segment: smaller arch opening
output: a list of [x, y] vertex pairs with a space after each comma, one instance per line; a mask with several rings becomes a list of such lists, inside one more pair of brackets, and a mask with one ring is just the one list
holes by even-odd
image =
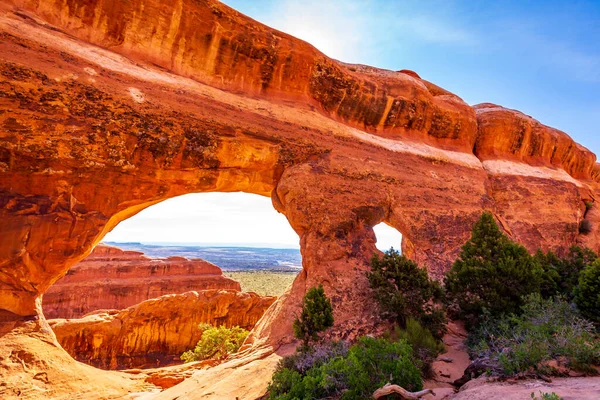
[[397, 230], [384, 222], [382, 222], [372, 228], [374, 232], [376, 237], [376, 248], [383, 252], [388, 251], [392, 246], [396, 251], [401, 252], [402, 234]]

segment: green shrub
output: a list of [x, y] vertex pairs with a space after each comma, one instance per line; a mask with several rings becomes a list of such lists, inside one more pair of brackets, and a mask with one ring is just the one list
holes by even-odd
[[581, 271], [598, 259], [597, 253], [588, 248], [583, 248], [579, 246], [572, 246], [558, 271], [560, 276], [559, 292], [572, 298], [574, 289], [578, 284], [579, 276]]
[[578, 282], [578, 285], [575, 290], [575, 303], [583, 316], [597, 323], [600, 323], [600, 260], [596, 260], [595, 262], [589, 265], [581, 271]]
[[347, 356], [349, 349], [348, 343], [344, 341], [327, 341], [329, 342], [316, 343], [306, 347], [302, 347], [295, 354], [282, 358], [279, 363], [277, 369], [292, 369], [304, 375], [312, 368], [314, 368], [326, 363], [333, 358]]
[[429, 278], [426, 270], [421, 268], [413, 261], [400, 254], [392, 248], [380, 258], [376, 255], [371, 259], [371, 271], [367, 275], [375, 296], [379, 303], [383, 316], [392, 319], [402, 327], [406, 326], [407, 318], [413, 318], [429, 329], [438, 339], [442, 337], [445, 331], [445, 324], [446, 320], [444, 312], [440, 310], [439, 303], [443, 293], [439, 283]]
[[524, 247], [508, 239], [499, 229], [491, 213], [485, 212], [473, 227], [472, 236], [462, 248], [461, 252], [445, 279], [445, 286], [449, 309], [455, 317], [465, 320], [468, 326], [472, 327], [486, 309], [493, 317], [504, 313], [517, 312], [522, 304], [521, 296], [540, 291], [543, 271], [536, 259], [530, 255]]
[[535, 261], [539, 264], [543, 271], [541, 278], [540, 289], [541, 295], [545, 298], [553, 297], [560, 293], [561, 281], [562, 281], [559, 272], [563, 267], [564, 260], [558, 257], [554, 252], [550, 251], [545, 253], [539, 249], [534, 256]]
[[269, 399], [319, 399], [331, 397], [347, 400], [371, 398], [373, 392], [387, 383], [397, 384], [411, 391], [422, 390], [422, 380], [418, 367], [411, 359], [412, 349], [405, 341], [393, 342], [383, 339], [377, 339], [363, 336], [356, 344], [350, 347], [345, 355], [333, 355], [327, 359], [321, 359], [310, 368], [301, 372], [290, 363], [286, 361], [281, 361], [269, 387]]
[[402, 329], [396, 325], [393, 333], [388, 335], [395, 340], [403, 340], [410, 344], [412, 348], [414, 357], [421, 361], [421, 370], [424, 376], [428, 378], [434, 376], [434, 372], [431, 367], [431, 364], [439, 354], [444, 351], [444, 345], [440, 341], [436, 339], [428, 329], [424, 327], [417, 321], [409, 317], [406, 322], [406, 327]]
[[484, 357], [497, 361], [507, 375], [511, 375], [531, 369], [544, 371], [543, 362], [561, 358], [565, 359], [569, 367], [586, 372], [592, 372], [592, 366], [600, 362], [600, 343], [594, 333], [594, 327], [590, 322], [581, 318], [571, 304], [562, 298], [552, 299], [543, 299], [538, 293], [525, 297], [520, 316], [513, 314], [495, 319], [488, 318], [483, 320], [477, 330], [470, 334], [468, 344], [472, 358]]
[[558, 395], [554, 392], [550, 393], [544, 393], [540, 391], [540, 396], [539, 398], [535, 396], [534, 392], [531, 393], [531, 398], [534, 400], [563, 400], [563, 398]]
[[249, 331], [239, 327], [226, 328], [225, 326], [214, 327], [208, 324], [200, 324], [198, 329], [202, 330], [202, 335], [194, 350], [190, 350], [183, 353], [180, 358], [185, 362], [199, 361], [203, 360], [212, 359], [223, 360], [229, 355], [238, 351], [248, 335]]
[[542, 296], [548, 298], [559, 294], [571, 299], [573, 298], [573, 290], [578, 284], [579, 274], [584, 268], [592, 263], [599, 257], [590, 249], [572, 245], [565, 257], [561, 258], [556, 255], [551, 251], [545, 254], [539, 249], [534, 257], [544, 271], [542, 278], [541, 289]]
[[591, 210], [594, 206], [594, 202], [590, 201], [586, 202], [585, 201], [585, 206], [587, 211]]
[[324, 331], [333, 325], [334, 321], [331, 302], [326, 296], [322, 284], [318, 287], [314, 287], [309, 289], [303, 299], [302, 304], [302, 311], [300, 317], [296, 319], [293, 324], [294, 333], [295, 337], [303, 341], [303, 345], [307, 347], [311, 340], [315, 341], [319, 339], [319, 333]]

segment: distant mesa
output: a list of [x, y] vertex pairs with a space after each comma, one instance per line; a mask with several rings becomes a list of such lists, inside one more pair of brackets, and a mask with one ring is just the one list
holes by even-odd
[[165, 259], [152, 259], [137, 251], [125, 251], [113, 246], [98, 245], [88, 257], [71, 268], [64, 277], [51, 286], [43, 299], [44, 314], [49, 318], [77, 318], [96, 310], [105, 309], [122, 309], [146, 300], [169, 294], [186, 292], [191, 290], [222, 289], [241, 291], [239, 283], [223, 275], [220, 267], [201, 259], [190, 260], [179, 256], [169, 257]]

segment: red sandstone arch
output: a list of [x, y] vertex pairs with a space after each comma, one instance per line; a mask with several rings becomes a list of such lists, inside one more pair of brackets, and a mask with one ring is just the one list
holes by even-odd
[[[47, 337], [38, 301], [45, 290], [91, 249], [113, 225], [157, 201], [185, 193], [212, 191], [241, 191], [267, 195], [300, 236], [304, 268], [288, 294], [279, 299], [254, 330], [254, 344], [278, 345], [289, 340], [292, 315], [307, 287], [323, 282], [334, 303], [336, 323], [332, 335], [349, 337], [368, 332], [377, 324], [376, 309], [371, 301], [364, 273], [374, 249], [372, 226], [384, 220], [407, 238], [403, 250], [438, 277], [446, 270], [469, 234], [471, 224], [485, 208], [493, 211], [507, 233], [533, 251], [539, 247], [561, 249], [578, 242], [599, 249], [598, 227], [588, 236], [579, 235], [577, 228], [584, 217], [600, 222], [594, 211], [585, 215], [585, 202], [596, 199], [598, 172], [594, 155], [564, 134], [518, 112], [487, 104], [472, 108], [455, 95], [412, 75], [364, 66], [349, 66], [326, 57], [308, 44], [260, 24], [215, 1], [135, 1], [75, 0], [64, 3], [47, 0], [6, 0], [0, 3], [0, 212], [0, 332], [0, 348], [15, 349], [14, 338]], [[30, 329], [24, 319], [39, 319]]]

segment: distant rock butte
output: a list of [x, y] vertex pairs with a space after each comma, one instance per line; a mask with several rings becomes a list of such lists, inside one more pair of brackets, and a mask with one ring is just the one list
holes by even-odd
[[181, 362], [179, 357], [184, 351], [193, 349], [202, 335], [197, 326], [201, 323], [208, 323], [215, 326], [224, 325], [228, 327], [237, 326], [250, 330], [276, 298], [230, 290], [205, 290], [167, 295], [145, 301], [120, 311], [102, 311], [90, 314], [80, 319], [56, 319], [48, 321], [62, 347], [77, 360], [104, 369], [146, 368], [163, 366]]
[[66, 275], [54, 284], [43, 296], [43, 310], [47, 318], [76, 318], [99, 309], [122, 309], [144, 301], [167, 294], [183, 293], [191, 290], [222, 289], [241, 290], [240, 285], [237, 281], [223, 276], [220, 268], [212, 263], [199, 259], [189, 260], [183, 257], [171, 257], [164, 259], [152, 259], [140, 252], [132, 251], [124, 251], [116, 247], [99, 244], [87, 258], [73, 266]]
[[[600, 213], [585, 206], [598, 198], [600, 173], [595, 155], [564, 134], [516, 111], [489, 104], [472, 107], [453, 94], [409, 71], [398, 72], [334, 61], [309, 44], [261, 24], [214, 0], [51, 1], [5, 0], [0, 3], [0, 253], [0, 332], [13, 332], [27, 320], [38, 319], [40, 330], [21, 336], [47, 338], [40, 298], [70, 267], [85, 258], [103, 236], [123, 220], [160, 201], [186, 193], [243, 191], [271, 197], [274, 208], [285, 216], [299, 236], [304, 267], [289, 291], [275, 302], [256, 325], [248, 345], [277, 347], [292, 340], [291, 325], [306, 289], [322, 282], [334, 305], [335, 323], [330, 335], [347, 338], [371, 332], [380, 324], [365, 274], [376, 245], [372, 227], [382, 221], [403, 233], [402, 250], [439, 279], [449, 268], [483, 210], [491, 210], [505, 231], [533, 252], [539, 248], [562, 251], [579, 242], [600, 251]], [[0, 377], [13, 388], [33, 380], [10, 378], [34, 374], [25, 365], [21, 374]], [[186, 381], [175, 387], [191, 398], [200, 393]], [[10, 345], [0, 337], [0, 348], [18, 348], [18, 335], [11, 335]], [[592, 232], [583, 236], [578, 229], [584, 218], [592, 222]], [[26, 387], [36, 394], [36, 385]]]

